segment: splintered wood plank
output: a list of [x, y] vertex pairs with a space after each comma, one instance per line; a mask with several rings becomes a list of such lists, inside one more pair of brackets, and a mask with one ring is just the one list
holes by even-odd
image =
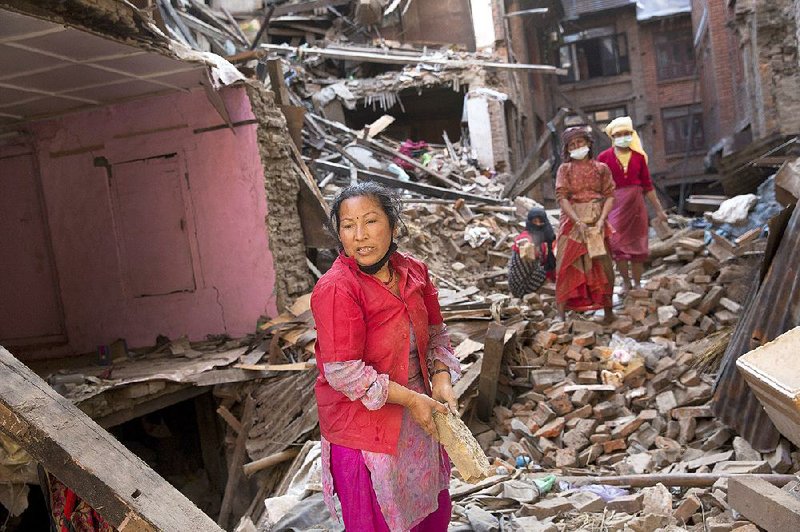
[[496, 397], [497, 387], [504, 350], [506, 327], [492, 321], [488, 328], [485, 343], [484, 353], [478, 388], [477, 411], [479, 419], [489, 421]]
[[154, 531], [167, 530], [222, 531], [217, 525], [184, 496], [68, 400], [61, 396], [4, 348], [0, 347], [0, 415], [0, 430], [16, 441], [49, 471], [98, 511], [112, 526], [121, 531]]
[[229, 471], [220, 511], [217, 522], [220, 526], [227, 528], [228, 522], [232, 511], [236, 488], [241, 478], [242, 472], [241, 468], [246, 458], [246, 444], [248, 432], [252, 425], [255, 411], [255, 402], [252, 397], [248, 395], [244, 405], [241, 423], [242, 429], [238, 434], [235, 443]]
[[317, 366], [312, 362], [297, 362], [299, 363], [275, 364], [235, 364], [233, 368], [251, 371], [306, 371]]

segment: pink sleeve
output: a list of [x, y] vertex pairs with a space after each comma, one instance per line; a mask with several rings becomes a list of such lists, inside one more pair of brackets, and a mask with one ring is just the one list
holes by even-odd
[[461, 366], [459, 361], [456, 357], [452, 347], [445, 323], [440, 323], [439, 325], [429, 325], [429, 344], [426, 358], [429, 374], [433, 371], [435, 361], [440, 361], [450, 370], [451, 382], [456, 382], [461, 376]]
[[324, 374], [326, 379], [332, 388], [347, 396], [352, 401], [360, 400], [368, 410], [376, 410], [382, 407], [386, 402], [388, 396], [389, 378], [388, 374], [378, 374], [376, 370], [360, 360], [339, 362], [328, 362], [323, 364]]

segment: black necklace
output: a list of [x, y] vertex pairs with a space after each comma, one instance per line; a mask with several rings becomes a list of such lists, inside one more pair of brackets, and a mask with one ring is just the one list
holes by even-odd
[[394, 271], [390, 263], [388, 267], [389, 273], [389, 277], [387, 281], [380, 281], [384, 284], [383, 285], [389, 287], [392, 283], [393, 285], [394, 277]]

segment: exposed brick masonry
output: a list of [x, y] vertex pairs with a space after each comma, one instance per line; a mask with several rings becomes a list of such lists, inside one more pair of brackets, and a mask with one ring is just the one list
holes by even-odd
[[269, 243], [273, 257], [276, 274], [275, 292], [278, 309], [283, 309], [297, 297], [309, 291], [314, 284], [307, 268], [302, 226], [297, 207], [299, 188], [299, 170], [291, 158], [290, 138], [284, 116], [274, 103], [273, 94], [260, 86], [249, 83], [247, 89], [254, 115], [258, 118], [258, 138], [265, 177], [265, 188], [268, 205], [267, 225], [269, 230]]

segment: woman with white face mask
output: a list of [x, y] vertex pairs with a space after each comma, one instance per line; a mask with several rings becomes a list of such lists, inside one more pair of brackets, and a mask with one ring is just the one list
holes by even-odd
[[606, 134], [611, 138], [613, 146], [600, 154], [597, 158], [609, 166], [615, 183], [615, 200], [614, 207], [609, 215], [609, 222], [615, 230], [610, 239], [612, 255], [623, 281], [623, 296], [631, 287], [639, 289], [645, 262], [649, 256], [648, 241], [649, 220], [644, 198], [649, 200], [660, 220], [666, 221], [667, 216], [658, 199], [651, 180], [647, 162], [647, 156], [642, 147], [638, 135], [633, 128], [632, 119], [626, 116], [615, 119], [605, 128]]
[[592, 159], [592, 139], [585, 127], [573, 127], [566, 129], [562, 135], [562, 163], [557, 172], [556, 185], [556, 196], [562, 209], [556, 249], [556, 301], [562, 320], [566, 308], [578, 311], [604, 309], [606, 323], [613, 320], [612, 304], [613, 282], [614, 277], [609, 248], [610, 228], [606, 221], [614, 202], [614, 183], [608, 165]]

